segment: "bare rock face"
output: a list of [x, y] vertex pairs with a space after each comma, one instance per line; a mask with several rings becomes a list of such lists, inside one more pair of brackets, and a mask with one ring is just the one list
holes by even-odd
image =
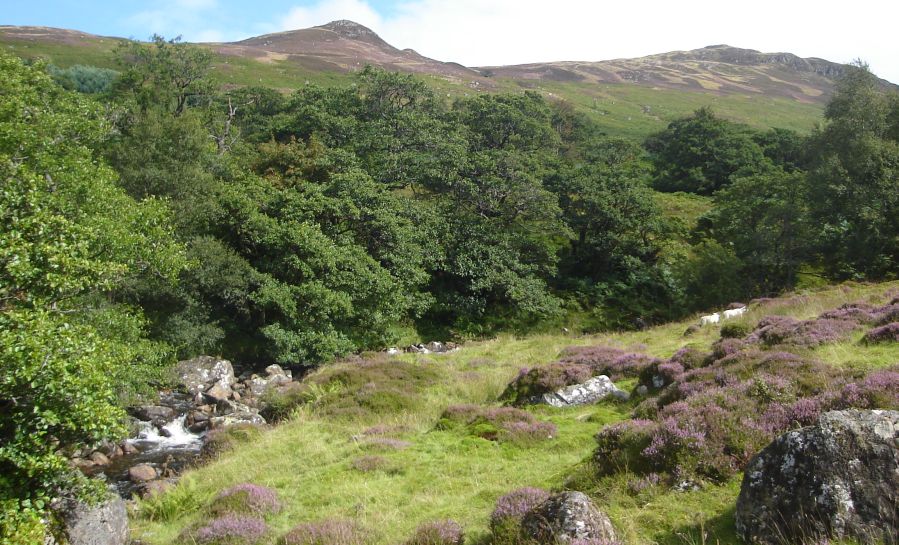
[[812, 539], [854, 539], [862, 542], [895, 545], [899, 542], [899, 411], [830, 411], [821, 416], [816, 425], [785, 433], [760, 452], [746, 468], [735, 514], [737, 533], [748, 543], [775, 544]]
[[71, 501], [67, 502], [58, 508], [63, 524], [63, 531], [68, 545], [125, 545], [129, 542], [128, 521], [126, 508], [123, 500], [117, 496], [112, 496], [103, 503], [95, 506], [90, 506], [80, 502]]
[[534, 540], [540, 544], [550, 545], [587, 542], [599, 544], [604, 543], [610, 544], [617, 541], [616, 534], [609, 518], [597, 508], [587, 496], [580, 492], [565, 492], [554, 495], [527, 513], [522, 520], [522, 529], [523, 537]]
[[544, 394], [534, 401], [544, 403], [556, 407], [565, 407], [590, 404], [595, 403], [609, 396], [624, 400], [628, 400], [629, 394], [621, 390], [605, 375], [601, 375], [589, 379], [583, 383], [565, 387], [553, 392]]

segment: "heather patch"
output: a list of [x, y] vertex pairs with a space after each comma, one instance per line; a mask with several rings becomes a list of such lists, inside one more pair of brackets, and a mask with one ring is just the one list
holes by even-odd
[[301, 524], [295, 527], [278, 541], [279, 545], [362, 545], [366, 542], [365, 537], [357, 525], [351, 521], [342, 519], [326, 519], [321, 521]]
[[382, 451], [401, 450], [405, 449], [411, 446], [410, 442], [390, 437], [370, 437], [362, 444], [363, 448], [370, 450]]
[[338, 364], [310, 378], [309, 383], [321, 389], [322, 393], [312, 404], [318, 413], [324, 416], [352, 418], [360, 418], [414, 411], [421, 408], [424, 401], [423, 390], [439, 381], [443, 375], [438, 367], [421, 365], [395, 360], [377, 359], [375, 360]]
[[532, 414], [523, 410], [511, 407], [483, 407], [475, 405], [454, 405], [446, 409], [437, 424], [437, 429], [450, 430], [461, 430], [470, 435], [493, 441], [513, 443], [523, 447], [554, 438], [557, 434], [557, 427], [549, 422], [540, 421]]
[[893, 322], [888, 324], [874, 328], [865, 333], [864, 338], [864, 342], [871, 344], [894, 342], [899, 342], [899, 322]]
[[356, 458], [351, 462], [351, 466], [356, 470], [365, 473], [379, 471], [391, 472], [394, 469], [386, 459], [380, 456], [374, 455], [367, 455]]
[[539, 488], [529, 487], [523, 487], [512, 491], [498, 498], [490, 517], [490, 527], [493, 538], [493, 543], [516, 543], [520, 537], [522, 519], [528, 512], [548, 499], [550, 495], [548, 491]]
[[605, 346], [588, 346], [567, 348], [558, 362], [563, 363], [585, 365], [591, 368], [593, 376], [602, 375], [608, 376], [613, 380], [619, 380], [625, 378], [637, 377], [644, 368], [658, 359], [641, 353], [628, 352]]
[[452, 520], [442, 520], [425, 523], [419, 526], [411, 538], [406, 543], [406, 545], [462, 545], [464, 541], [464, 533], [462, 527], [456, 522]]
[[382, 424], [378, 424], [364, 429], [361, 433], [366, 436], [389, 436], [401, 434], [409, 431], [406, 426]]
[[182, 543], [197, 543], [203, 545], [249, 545], [260, 542], [268, 531], [268, 527], [262, 519], [254, 517], [231, 515], [225, 515], [211, 521], [198, 529], [190, 535], [182, 536]]
[[204, 458], [211, 458], [233, 449], [238, 446], [250, 443], [259, 439], [263, 432], [263, 428], [257, 425], [249, 424], [239, 424], [228, 427], [213, 429], [207, 435], [201, 453]]
[[282, 506], [274, 490], [260, 485], [249, 483], [244, 483], [227, 488], [217, 496], [210, 507], [210, 511], [216, 515], [235, 514], [263, 516], [279, 512]]
[[790, 345], [810, 348], [824, 344], [843, 340], [854, 330], [859, 326], [857, 321], [845, 319], [823, 318], [801, 321], [786, 316], [768, 316], [761, 320], [754, 331], [747, 337], [747, 341], [761, 344], [765, 346]]

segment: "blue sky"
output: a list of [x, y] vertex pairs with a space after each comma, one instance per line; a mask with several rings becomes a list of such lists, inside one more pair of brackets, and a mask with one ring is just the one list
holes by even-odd
[[155, 32], [169, 38], [180, 35], [187, 41], [230, 41], [266, 33], [318, 25], [337, 19], [351, 19], [370, 27], [398, 48], [410, 47], [432, 58], [478, 66], [560, 60], [599, 60], [638, 56], [723, 43], [770, 52], [783, 51], [841, 62], [861, 58], [870, 64], [874, 72], [894, 82], [899, 82], [899, 41], [893, 38], [899, 18], [899, 2], [882, 0], [763, 0], [736, 2], [724, 0], [417, 0], [273, 0], [269, 1], [207, 0], [104, 1], [0, 0], [0, 24], [53, 26], [106, 35], [145, 39]]

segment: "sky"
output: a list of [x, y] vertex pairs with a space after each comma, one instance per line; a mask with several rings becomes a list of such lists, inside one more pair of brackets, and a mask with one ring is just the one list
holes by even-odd
[[266, 33], [310, 27], [343, 18], [365, 24], [398, 49], [411, 48], [428, 57], [475, 67], [564, 60], [594, 61], [630, 57], [722, 44], [770, 52], [786, 52], [844, 63], [861, 58], [880, 76], [899, 84], [899, 41], [895, 37], [899, 21], [899, 3], [895, 0], [783, 0], [591, 0], [202, 0], [71, 0], [0, 0], [0, 24], [49, 26], [74, 29], [101, 35], [146, 39], [155, 32], [167, 38], [180, 35], [186, 41], [233, 41]]

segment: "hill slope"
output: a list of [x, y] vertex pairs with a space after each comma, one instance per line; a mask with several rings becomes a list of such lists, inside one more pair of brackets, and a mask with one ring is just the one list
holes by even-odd
[[[403, 355], [393, 358], [380, 355], [327, 367], [304, 379], [311, 387], [290, 420], [187, 475], [173, 492], [141, 503], [137, 511], [135, 538], [158, 545], [173, 543], [185, 528], [194, 528], [209, 521], [213, 499], [221, 489], [248, 481], [276, 489], [285, 507], [268, 521], [277, 536], [302, 523], [334, 517], [356, 519], [377, 543], [400, 543], [423, 521], [451, 518], [463, 524], [470, 543], [488, 543], [490, 510], [498, 497], [512, 489], [525, 486], [578, 489], [589, 493], [609, 514], [625, 544], [739, 543], [733, 529], [733, 507], [740, 484], [739, 475], [692, 491], [677, 492], [625, 473], [596, 481], [595, 468], [587, 462], [596, 447], [595, 434], [606, 425], [629, 420], [640, 400], [560, 409], [543, 406], [525, 408], [532, 416], [555, 425], [558, 431], [551, 440], [520, 444], [446, 425], [446, 407], [497, 407], [497, 399], [522, 367], [542, 366], [556, 359], [566, 346], [601, 345], [667, 359], [684, 347], [707, 353], [722, 333], [718, 326], [707, 327], [688, 337], [682, 333], [695, 319], [641, 331], [574, 338], [559, 334], [517, 338], [507, 337], [465, 345], [460, 352], [443, 355]], [[899, 283], [874, 285], [851, 284], [756, 302], [743, 317], [730, 322], [752, 329], [765, 315], [784, 316], [805, 320], [846, 303], [859, 301], [880, 305], [897, 296]], [[746, 357], [783, 357], [784, 349], [852, 379], [899, 363], [899, 344], [867, 345], [859, 342], [866, 327], [859, 327], [839, 340], [815, 347], [767, 346], [760, 356], [744, 351]], [[617, 381], [625, 390], [635, 386], [636, 378]], [[717, 372], [738, 367], [740, 360], [734, 358]]]
[[[639, 137], [662, 128], [673, 119], [702, 106], [711, 105], [723, 116], [761, 128], [782, 127], [805, 131], [811, 130], [844, 67], [822, 59], [804, 59], [788, 53], [766, 53], [720, 45], [695, 50], [666, 53], [640, 58], [590, 62], [559, 62], [497, 67], [473, 68], [427, 58], [409, 49], [401, 50], [384, 41], [370, 29], [350, 21], [336, 21], [322, 26], [265, 35], [231, 43], [198, 44], [216, 52], [214, 75], [224, 86], [265, 85], [288, 91], [311, 82], [330, 85], [346, 83], [353, 73], [367, 64], [420, 75], [439, 91], [451, 98], [479, 92], [511, 92], [523, 89], [533, 89], [549, 97], [569, 101], [599, 121], [611, 133]], [[45, 57], [62, 67], [80, 63], [114, 68], [112, 51], [118, 40], [75, 31], [40, 27], [0, 26], [0, 46], [22, 57]]]

